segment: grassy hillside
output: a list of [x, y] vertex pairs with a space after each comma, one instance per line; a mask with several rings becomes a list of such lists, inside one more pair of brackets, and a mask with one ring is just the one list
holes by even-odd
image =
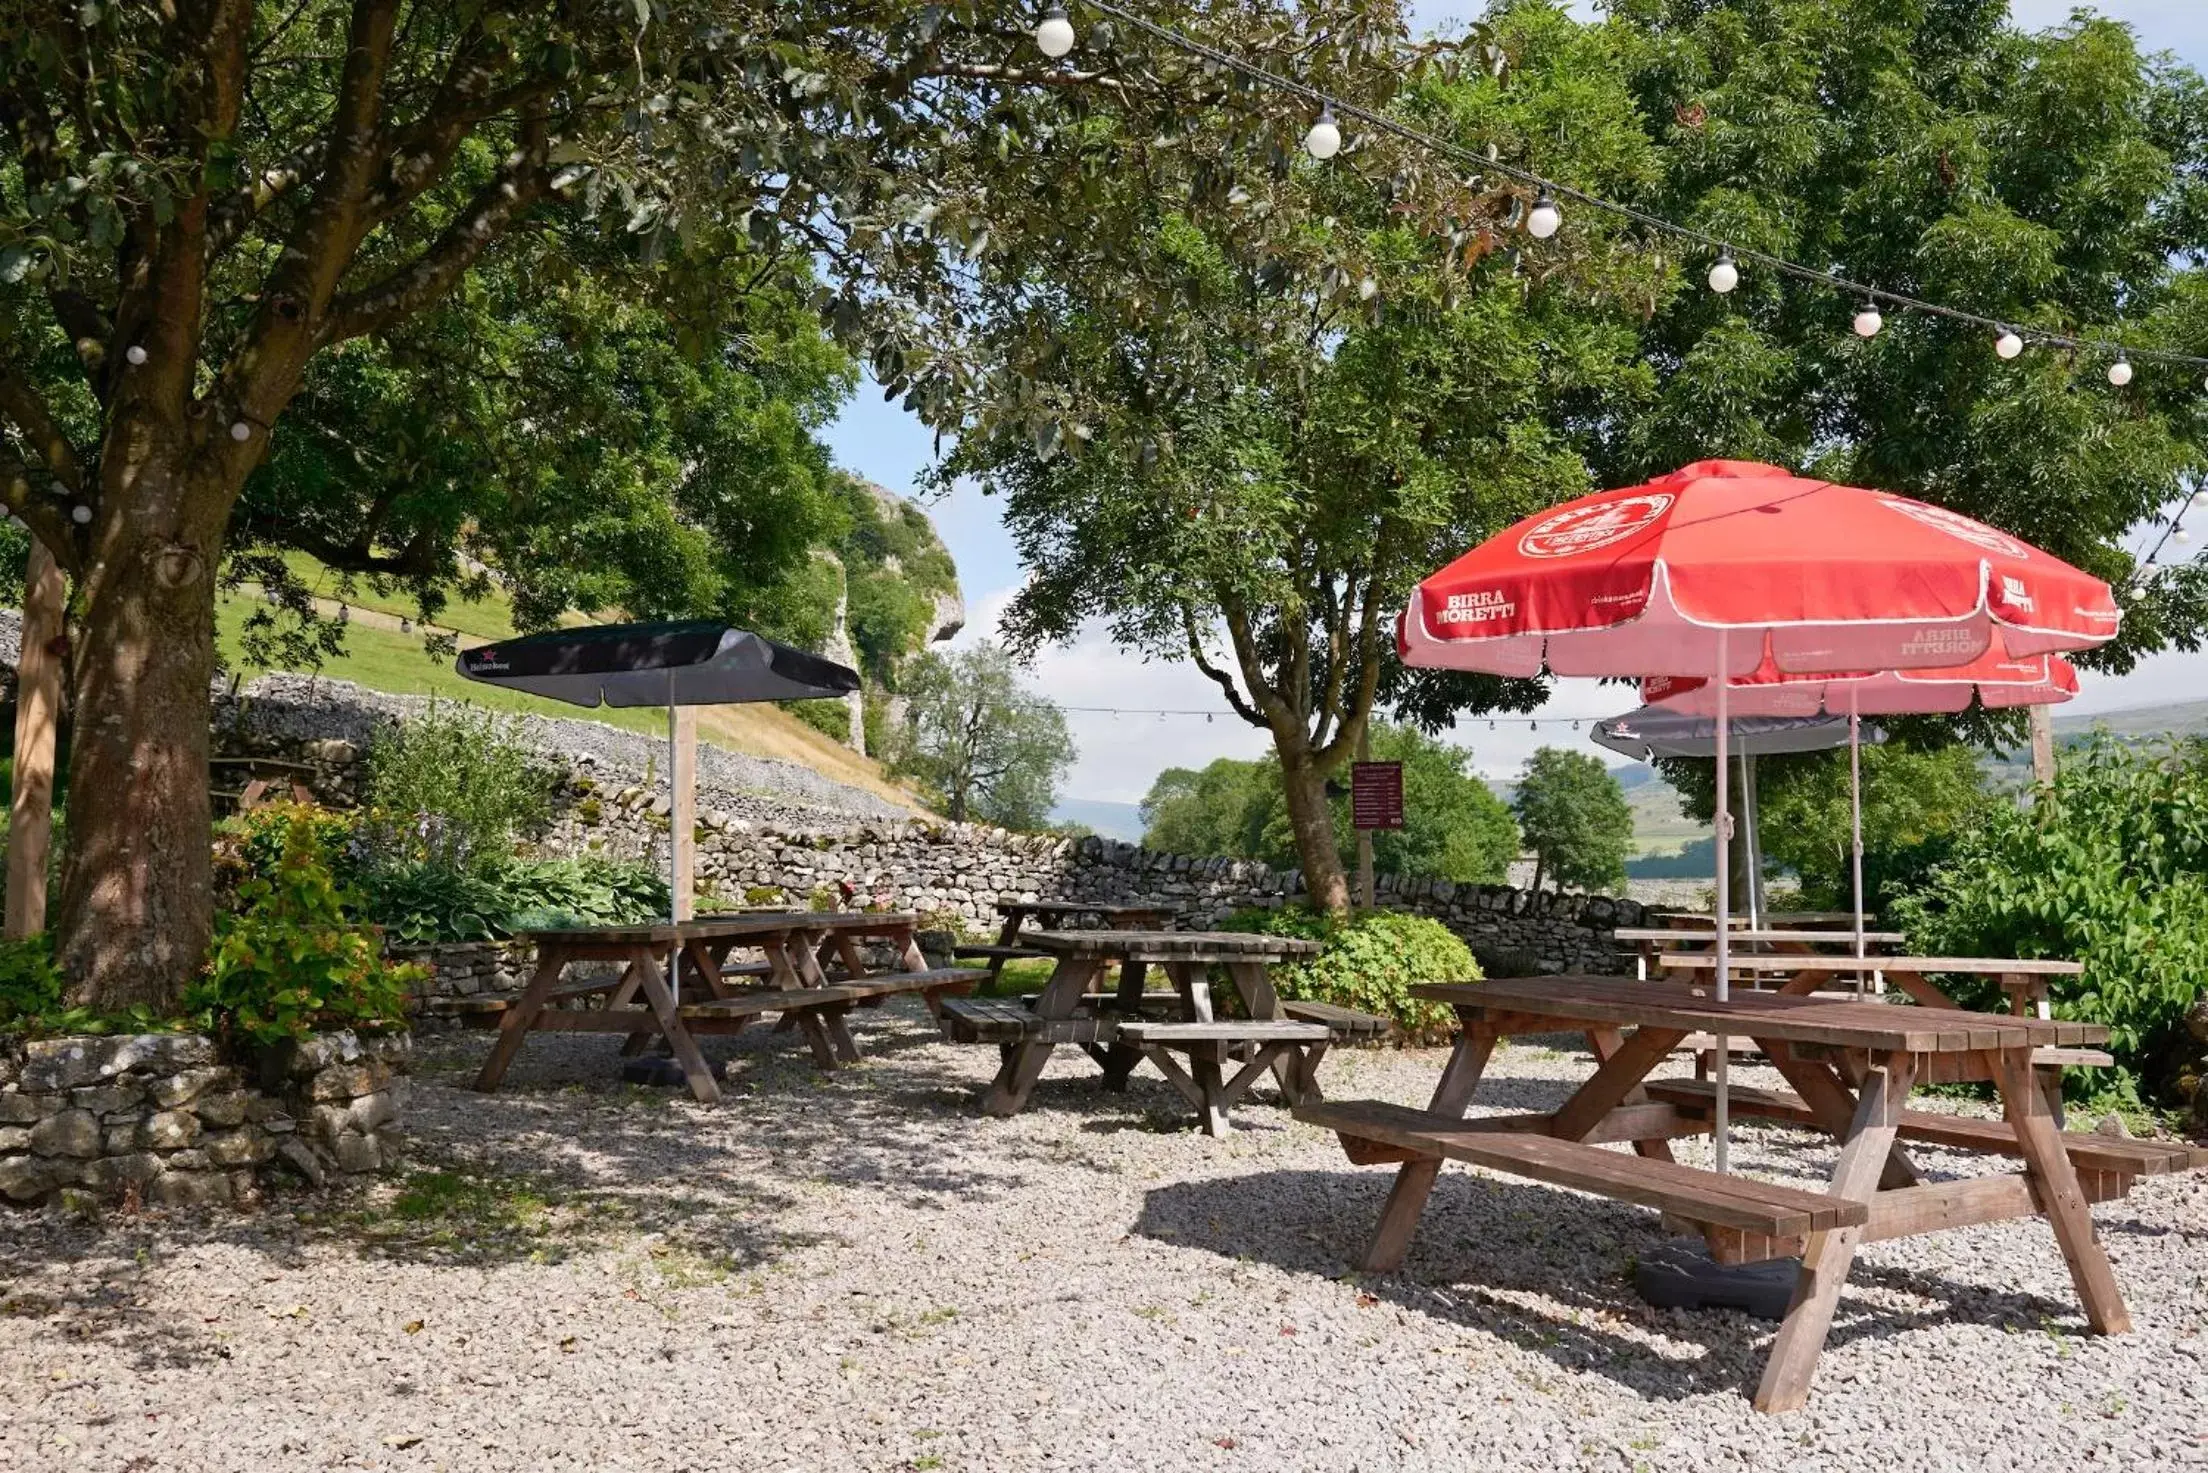
[[[424, 651], [422, 632], [398, 627], [415, 612], [406, 598], [374, 595], [364, 585], [345, 601], [352, 609], [344, 655], [328, 662], [318, 674], [381, 691], [469, 701], [491, 710], [600, 721], [642, 734], [665, 735], [666, 715], [658, 709], [587, 709], [463, 679], [447, 657], [432, 657]], [[790, 761], [918, 812], [923, 810], [911, 793], [888, 779], [879, 766], [772, 705], [730, 705], [699, 708], [700, 740], [746, 755]], [[443, 613], [440, 626], [466, 646], [515, 634], [506, 600], [495, 595], [477, 603], [452, 602]], [[221, 600], [217, 611], [218, 642], [226, 667], [249, 677], [260, 672], [244, 662], [240, 631], [257, 602], [247, 593]], [[296, 555], [300, 574], [325, 597], [325, 608], [335, 609], [337, 578], [301, 555]]]

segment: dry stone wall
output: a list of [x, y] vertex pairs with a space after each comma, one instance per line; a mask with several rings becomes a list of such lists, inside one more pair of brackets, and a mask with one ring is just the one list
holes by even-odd
[[[1016, 834], [985, 826], [913, 822], [815, 830], [778, 830], [724, 811], [706, 811], [697, 828], [696, 862], [704, 904], [879, 907], [921, 912], [939, 925], [954, 923], [970, 934], [994, 930], [998, 900], [1062, 897], [1169, 906], [1182, 928], [1208, 927], [1240, 908], [1281, 906], [1302, 895], [1301, 874], [1246, 860], [1178, 857], [1107, 839]], [[1617, 954], [1612, 929], [1642, 923], [1646, 910], [1632, 900], [1382, 876], [1376, 899], [1386, 907], [1434, 917], [1464, 938], [1492, 974], [1614, 970]], [[666, 836], [663, 796], [638, 788], [591, 795], [568, 808], [544, 842], [558, 853], [594, 849], [664, 863]]]
[[280, 1161], [313, 1183], [378, 1170], [394, 1156], [407, 1088], [408, 1034], [364, 1036], [349, 1032], [324, 1034], [266, 1054], [251, 1071], [220, 1061], [213, 1039], [188, 1033], [37, 1039], [0, 1050], [0, 1198], [31, 1205], [77, 1191], [105, 1201], [132, 1195], [151, 1205], [188, 1206], [252, 1200], [264, 1172]]

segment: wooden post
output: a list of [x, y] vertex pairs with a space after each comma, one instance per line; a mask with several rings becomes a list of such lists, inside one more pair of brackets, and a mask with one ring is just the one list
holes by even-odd
[[[1370, 911], [1375, 905], [1374, 842], [1371, 830], [1359, 828], [1357, 832], [1357, 856], [1359, 892], [1362, 907]], [[1370, 722], [1369, 717], [1360, 733], [1356, 761], [1363, 762], [1370, 761]], [[1351, 818], [1354, 824], [1354, 806]]]
[[30, 539], [21, 625], [11, 811], [7, 843], [4, 935], [17, 940], [45, 930], [57, 725], [61, 691], [60, 641], [65, 629], [66, 582], [50, 551], [35, 534]]
[[2036, 705], [2029, 708], [2030, 738], [2033, 779], [2036, 787], [2046, 787], [2054, 782], [2056, 774], [2051, 707], [2046, 705]]
[[670, 808], [672, 919], [678, 923], [694, 919], [694, 837], [696, 818], [697, 739], [695, 707], [670, 706], [670, 736], [672, 751], [670, 766], [671, 804]]

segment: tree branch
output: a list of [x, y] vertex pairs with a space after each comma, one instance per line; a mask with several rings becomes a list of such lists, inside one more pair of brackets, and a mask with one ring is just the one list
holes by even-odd
[[36, 388], [5, 361], [0, 359], [0, 414], [14, 423], [50, 474], [74, 493], [83, 494], [86, 490], [82, 461], [69, 438]]
[[522, 146], [497, 176], [414, 262], [373, 285], [334, 299], [325, 320], [320, 342], [327, 345], [381, 330], [428, 305], [450, 288], [519, 215], [549, 192], [550, 172], [545, 163], [545, 136], [540, 117], [530, 125]]
[[1267, 724], [1261, 716], [1246, 703], [1231, 677], [1211, 663], [1196, 630], [1192, 613], [1184, 607], [1183, 611], [1190, 656], [1198, 670], [1219, 686], [1235, 714], [1249, 724], [1260, 729], [1265, 729]]
[[48, 547], [64, 570], [75, 575], [81, 566], [74, 529], [52, 498], [35, 495], [28, 468], [4, 441], [0, 441], [0, 499], [10, 512], [21, 518], [36, 536]]

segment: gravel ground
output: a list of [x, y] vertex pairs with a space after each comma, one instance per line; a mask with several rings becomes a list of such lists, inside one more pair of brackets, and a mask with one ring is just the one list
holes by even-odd
[[[538, 1035], [494, 1098], [462, 1089], [485, 1044], [480, 1034], [426, 1039], [410, 1175], [354, 1199], [276, 1199], [252, 1218], [0, 1216], [0, 1468], [114, 1470], [275, 1468], [841, 1470], [1209, 1469], [2003, 1469], [2208, 1467], [2208, 1179], [2155, 1179], [2096, 1214], [2139, 1328], [2118, 1340], [2087, 1337], [2049, 1230], [2035, 1220], [1879, 1245], [1860, 1256], [1806, 1413], [1767, 1419], [1746, 1405], [1772, 1328], [1728, 1312], [1654, 1312], [1632, 1294], [1629, 1265], [1661, 1238], [1651, 1213], [1455, 1166], [1444, 1172], [1403, 1275], [1363, 1281], [1344, 1273], [1374, 1223], [1390, 1173], [1347, 1166], [1334, 1143], [1261, 1099], [1229, 1141], [1205, 1140], [1154, 1076], [1107, 1096], [1084, 1059], [1061, 1049], [1029, 1114], [994, 1122], [971, 1108], [995, 1052], [938, 1043], [916, 1007], [903, 1003], [859, 1017], [865, 1067], [819, 1078], [783, 1036], [710, 1041], [733, 1086], [721, 1108], [614, 1084], [612, 1040]], [[1590, 1067], [1581, 1054], [1518, 1045], [1493, 1060], [1481, 1109], [1549, 1107]], [[1436, 1051], [1363, 1051], [1329, 1060], [1330, 1092], [1422, 1103], [1442, 1065]], [[1831, 1145], [1789, 1131], [1743, 1129], [1735, 1157], [1756, 1172], [1815, 1179], [1829, 1168]], [[1934, 1171], [1971, 1172], [1985, 1162], [1924, 1151]]]

